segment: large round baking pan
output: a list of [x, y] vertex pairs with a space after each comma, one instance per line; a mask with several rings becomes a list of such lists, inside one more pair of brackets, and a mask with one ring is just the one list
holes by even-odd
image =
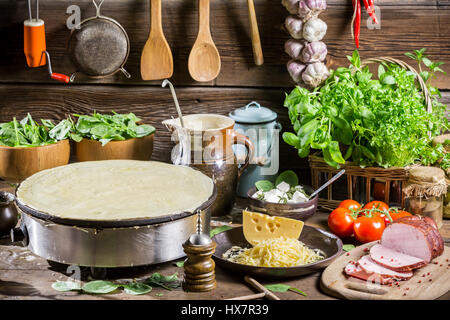
[[[157, 224], [173, 221], [194, 215], [196, 212], [205, 210], [211, 206], [215, 200], [217, 195], [217, 190], [215, 184], [214, 185], [212, 195], [202, 204], [197, 208], [191, 212], [182, 212], [175, 214], [144, 219], [134, 219], [112, 220], [84, 220], [61, 218], [32, 208], [24, 204], [18, 199], [16, 190], [16, 203], [21, 211], [39, 219], [49, 222], [70, 226], [94, 228], [117, 228], [142, 226]], [[18, 190], [20, 185], [15, 189]]]
[[[25, 244], [31, 252], [48, 260], [70, 265], [104, 268], [141, 266], [161, 263], [181, 258], [185, 256], [182, 245], [197, 228], [197, 215], [192, 215], [168, 222], [148, 225], [119, 228], [82, 228], [74, 226], [63, 225], [46, 221], [23, 212], [21, 230], [25, 236]], [[202, 227], [205, 232], [209, 232], [211, 212], [209, 207], [200, 213], [202, 222]]]

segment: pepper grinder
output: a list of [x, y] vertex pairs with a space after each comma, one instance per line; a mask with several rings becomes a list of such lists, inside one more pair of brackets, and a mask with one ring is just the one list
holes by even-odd
[[210, 237], [202, 232], [202, 224], [200, 210], [197, 214], [197, 232], [191, 235], [187, 241], [183, 245], [183, 249], [187, 256], [187, 259], [184, 264], [184, 280], [182, 284], [183, 290], [194, 292], [203, 292], [210, 291], [216, 288], [215, 271], [215, 263], [212, 258], [212, 256], [215, 251], [216, 243], [212, 241]]

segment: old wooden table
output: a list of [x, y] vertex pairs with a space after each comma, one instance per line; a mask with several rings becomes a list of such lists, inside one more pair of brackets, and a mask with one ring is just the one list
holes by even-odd
[[[127, 294], [120, 290], [110, 294], [102, 295], [88, 295], [75, 292], [57, 292], [51, 286], [56, 280], [67, 281], [74, 271], [67, 270], [67, 266], [57, 265], [51, 265], [45, 260], [33, 254], [18, 243], [11, 244], [8, 238], [2, 238], [0, 242], [0, 299], [69, 299], [110, 300], [128, 300], [133, 299], [150, 300], [219, 300], [257, 293], [243, 281], [244, 275], [233, 274], [219, 267], [216, 267], [217, 289], [208, 293], [185, 293], [181, 288], [171, 291], [156, 287], [148, 294], [137, 296]], [[302, 290], [307, 293], [307, 297], [292, 292], [276, 293], [281, 299], [292, 300], [318, 299], [322, 300], [335, 299], [323, 293], [319, 286], [321, 272], [285, 281], [269, 281], [262, 279], [258, 279], [262, 284], [277, 283], [285, 283]], [[136, 279], [142, 279], [156, 272], [168, 275], [175, 273], [183, 274], [183, 269], [176, 266], [174, 261], [153, 266], [131, 268], [109, 269], [107, 275], [108, 279], [120, 282]], [[306, 223], [326, 230], [327, 213], [319, 212]], [[446, 220], [442, 231], [446, 242], [450, 242], [450, 221]], [[81, 273], [85, 279], [89, 279], [90, 272], [88, 268], [82, 268]], [[236, 214], [241, 210], [240, 206], [245, 205], [245, 201], [239, 200], [235, 209]], [[12, 191], [10, 187], [0, 182], [0, 190]], [[439, 299], [450, 299], [450, 291]], [[215, 225], [227, 222], [225, 217], [221, 222], [214, 221]]]

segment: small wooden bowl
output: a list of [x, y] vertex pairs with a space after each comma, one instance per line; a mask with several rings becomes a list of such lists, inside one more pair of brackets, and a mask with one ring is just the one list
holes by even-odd
[[66, 139], [53, 144], [35, 147], [14, 147], [0, 146], [0, 177], [6, 181], [13, 183], [19, 183], [35, 173], [47, 169], [68, 164], [70, 156], [70, 147], [69, 140]]
[[154, 134], [153, 134], [140, 138], [136, 138], [119, 141], [110, 141], [104, 146], [97, 140], [84, 139], [81, 141], [75, 143], [75, 151], [78, 161], [87, 161], [110, 160], [120, 159], [135, 160], [149, 160], [152, 154], [153, 150]]
[[[284, 204], [274, 203], [269, 202], [252, 198], [253, 194], [257, 192], [256, 187], [252, 187], [247, 193], [250, 209], [254, 211], [267, 214], [273, 216], [277, 216], [294, 219], [305, 221], [314, 215], [317, 209], [318, 203], [318, 196], [316, 196], [312, 199], [305, 202]], [[313, 193], [313, 189], [308, 186], [304, 186], [305, 191], [309, 194]]]

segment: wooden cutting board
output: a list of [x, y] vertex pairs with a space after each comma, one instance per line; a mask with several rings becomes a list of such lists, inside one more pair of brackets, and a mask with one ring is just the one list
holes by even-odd
[[327, 293], [339, 298], [344, 298], [352, 300], [361, 299], [369, 300], [412, 299], [430, 300], [438, 298], [450, 290], [450, 247], [445, 246], [443, 254], [435, 259], [429, 264], [422, 268], [415, 270], [412, 278], [406, 281], [398, 281], [399, 286], [393, 285], [391, 286], [368, 283], [365, 281], [346, 276], [344, 272], [345, 266], [351, 261], [357, 261], [362, 256], [368, 254], [368, 249], [379, 241], [375, 241], [358, 247], [342, 255], [324, 270], [321, 279], [321, 288]]

